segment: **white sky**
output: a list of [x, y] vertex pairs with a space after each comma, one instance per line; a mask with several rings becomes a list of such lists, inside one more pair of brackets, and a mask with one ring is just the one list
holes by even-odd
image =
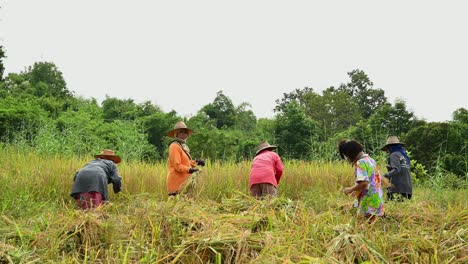
[[150, 1], [86, 0], [77, 1], [55, 0], [0, 0], [0, 45], [4, 46], [8, 57], [5, 61], [6, 73], [19, 72], [37, 61], [47, 61], [55, 63], [63, 73], [69, 89], [86, 98], [94, 97], [102, 102], [106, 95], [123, 99], [132, 98], [138, 103], [149, 100], [166, 111], [175, 110], [181, 116], [194, 115], [200, 108], [214, 100], [217, 91], [221, 90], [237, 105], [248, 101], [257, 117], [272, 117], [275, 100], [297, 88], [311, 87], [320, 92], [328, 87], [348, 82], [347, 72], [357, 68], [367, 73], [376, 88], [383, 89], [390, 102], [402, 97], [415, 115], [428, 121], [451, 121], [451, 113], [461, 107], [468, 108], [468, 1], [433, 1], [429, 0], [359, 1], [275, 1], [271, 0], [203, 1]]

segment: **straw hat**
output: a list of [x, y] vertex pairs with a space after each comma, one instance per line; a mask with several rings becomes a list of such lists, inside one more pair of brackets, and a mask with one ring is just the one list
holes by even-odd
[[189, 135], [193, 133], [193, 130], [187, 127], [185, 123], [182, 121], [178, 121], [180, 122], [177, 122], [173, 130], [169, 131], [167, 134], [167, 136], [174, 138], [179, 130], [183, 129], [187, 129]]
[[398, 144], [405, 145], [405, 143], [399, 141], [399, 138], [396, 136], [389, 136], [387, 139], [386, 144], [380, 149], [382, 150], [386, 150], [388, 145], [393, 145]]
[[119, 163], [121, 162], [121, 158], [119, 156], [115, 155], [114, 151], [113, 151], [109, 149], [104, 149], [101, 154], [97, 154], [93, 157], [98, 158], [104, 159], [111, 160], [115, 163]]
[[256, 154], [254, 155], [258, 155], [259, 153], [260, 152], [265, 149], [274, 149], [278, 147], [274, 145], [270, 145], [267, 141], [262, 141], [262, 142], [258, 144]]

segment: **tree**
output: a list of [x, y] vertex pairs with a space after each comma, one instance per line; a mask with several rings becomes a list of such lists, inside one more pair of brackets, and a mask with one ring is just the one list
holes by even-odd
[[148, 116], [158, 113], [162, 111], [160, 107], [156, 105], [153, 105], [150, 101], [146, 101], [137, 106], [139, 110], [139, 117]]
[[309, 156], [312, 142], [317, 140], [317, 123], [307, 116], [302, 108], [296, 102], [292, 102], [284, 108], [284, 112], [277, 116], [275, 124], [275, 136], [276, 142], [279, 146], [279, 150], [285, 152], [285, 155], [291, 158], [300, 159], [308, 158]]
[[417, 160], [429, 170], [433, 170], [439, 166], [458, 175], [466, 177], [468, 161], [467, 159], [468, 135], [468, 125], [456, 122], [448, 123], [443, 123], [433, 122], [410, 130], [403, 139], [407, 145], [413, 156]]
[[320, 139], [324, 141], [333, 135], [348, 128], [357, 122], [362, 118], [359, 108], [356, 102], [347, 92], [335, 89], [333, 86], [323, 91], [323, 95], [314, 92], [312, 88], [307, 88], [307, 87], [301, 90], [297, 89], [289, 94], [285, 94], [281, 101], [277, 100], [277, 106], [275, 107], [275, 111], [280, 112], [284, 112], [292, 101], [304, 110], [306, 115], [316, 121], [320, 124], [321, 135]]
[[117, 120], [135, 120], [138, 116], [138, 107], [136, 103], [131, 99], [121, 99], [110, 97], [107, 94], [105, 99], [102, 103], [104, 121], [111, 122]]
[[3, 80], [3, 76], [5, 69], [3, 62], [3, 59], [7, 58], [6, 57], [6, 56], [3, 46], [0, 46], [0, 82], [4, 81]]
[[182, 118], [178, 117], [174, 111], [167, 113], [161, 111], [151, 115], [140, 118], [146, 131], [148, 137], [148, 141], [156, 148], [159, 157], [164, 157], [164, 152], [167, 148], [167, 141], [166, 134], [169, 130], [173, 129], [175, 123]]
[[30, 82], [26, 78], [23, 74], [10, 73], [4, 80], [4, 81], [0, 87], [1, 91], [0, 92], [0, 97], [12, 96], [17, 98], [34, 97], [33, 93], [34, 89]]
[[321, 131], [323, 140], [325, 141], [330, 137], [337, 133], [345, 130], [359, 121], [362, 117], [359, 111], [359, 107], [356, 103], [346, 92], [340, 91], [332, 87], [331, 87], [323, 91], [323, 95], [319, 98], [315, 98], [319, 103], [313, 104], [315, 107], [309, 107], [308, 110], [311, 114], [310, 115], [313, 119], [321, 123]]
[[259, 139], [257, 143], [260, 143], [261, 140], [266, 139], [274, 138], [275, 132], [275, 124], [276, 120], [272, 119], [265, 118], [261, 118], [257, 121], [256, 128], [256, 134]]
[[362, 116], [367, 119], [373, 114], [375, 110], [386, 103], [387, 103], [387, 99], [383, 90], [381, 89], [373, 89], [373, 83], [365, 73], [361, 70], [357, 69], [347, 73], [351, 80], [348, 84], [342, 84], [338, 89], [346, 92], [355, 99], [360, 109]]
[[236, 111], [235, 125], [233, 126], [237, 129], [247, 132], [249, 131], [253, 131], [255, 128], [257, 120], [252, 110], [246, 109], [251, 106], [251, 105], [247, 103], [243, 103], [236, 107], [235, 113]]
[[409, 131], [414, 125], [417, 120], [413, 112], [406, 110], [406, 102], [401, 99], [397, 99], [394, 106], [387, 103], [381, 107], [369, 118], [368, 123], [372, 129], [372, 133], [376, 135], [383, 135], [383, 138], [385, 138], [389, 135], [401, 135]]
[[72, 92], [69, 91], [66, 87], [66, 83], [63, 77], [62, 73], [55, 64], [48, 62], [36, 62], [33, 66], [28, 67], [26, 72], [22, 73], [35, 89], [33, 94], [38, 97], [46, 96], [51, 97], [59, 98], [63, 98], [72, 96]]
[[25, 99], [8, 96], [10, 97], [0, 98], [0, 140], [7, 142], [13, 139], [17, 135], [25, 132], [25, 138], [30, 138], [35, 134], [43, 122], [47, 120], [46, 113], [40, 106], [38, 102], [32, 99], [23, 100]]
[[460, 108], [455, 111], [454, 111], [452, 115], [453, 117], [453, 121], [458, 122], [465, 124], [468, 124], [468, 110], [464, 108]]
[[209, 104], [204, 106], [200, 111], [204, 112], [210, 119], [214, 120], [218, 129], [223, 128], [228, 128], [232, 127], [235, 123], [236, 115], [236, 110], [233, 103], [231, 99], [225, 95], [222, 91], [218, 91], [216, 97], [213, 102]]
[[283, 97], [281, 100], [279, 99], [276, 100], [276, 105], [274, 109], [275, 112], [282, 112], [287, 108], [290, 103], [294, 102], [298, 104], [300, 106], [304, 106], [304, 102], [308, 99], [305, 97], [312, 95], [318, 95], [318, 94], [314, 92], [313, 88], [306, 87], [302, 89], [295, 89], [293, 92], [289, 93], [283, 93]]

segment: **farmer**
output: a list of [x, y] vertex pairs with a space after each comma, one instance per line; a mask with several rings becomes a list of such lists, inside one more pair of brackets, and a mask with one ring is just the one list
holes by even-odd
[[354, 164], [356, 178], [355, 185], [344, 189], [344, 194], [353, 196], [357, 198], [358, 213], [370, 221], [374, 221], [379, 216], [383, 216], [384, 212], [384, 204], [383, 193], [381, 187], [381, 181], [380, 174], [375, 161], [369, 155], [364, 153], [362, 145], [358, 142], [354, 140], [341, 140], [338, 146], [339, 155], [344, 159], [346, 158], [350, 163]]
[[103, 204], [109, 200], [108, 189], [108, 184], [112, 183], [114, 193], [117, 193], [121, 191], [121, 178], [118, 173], [117, 164], [121, 162], [121, 158], [115, 154], [112, 150], [104, 149], [101, 154], [95, 155], [95, 159], [89, 162], [75, 174], [73, 188], [72, 186], [71, 196], [75, 198], [80, 209], [87, 209], [97, 207]]
[[252, 197], [260, 198], [266, 195], [277, 196], [277, 188], [284, 170], [284, 166], [280, 157], [277, 153], [273, 151], [278, 146], [271, 145], [266, 141], [262, 141], [257, 147], [256, 153], [252, 163], [249, 181], [249, 187]]
[[189, 147], [187, 146], [186, 141], [193, 132], [193, 130], [189, 129], [183, 121], [179, 121], [172, 130], [167, 133], [168, 137], [175, 138], [169, 143], [168, 160], [167, 191], [169, 196], [174, 196], [180, 193], [187, 183], [190, 176], [195, 172], [199, 171], [196, 165], [205, 166], [205, 161], [200, 159], [196, 160], [192, 160]]
[[387, 198], [390, 200], [396, 200], [401, 201], [406, 198], [407, 199], [411, 199], [412, 195], [412, 184], [410, 166], [410, 159], [407, 154], [403, 147], [404, 143], [400, 142], [397, 136], [389, 136], [385, 145], [380, 149], [389, 153], [389, 156], [387, 160], [387, 168], [388, 172], [383, 176], [389, 179], [391, 186], [387, 188]]

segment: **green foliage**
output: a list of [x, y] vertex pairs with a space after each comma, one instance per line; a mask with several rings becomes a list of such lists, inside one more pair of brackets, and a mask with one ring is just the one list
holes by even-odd
[[347, 130], [337, 134], [334, 137], [335, 141], [341, 138], [351, 138], [357, 140], [363, 144], [367, 152], [379, 154], [380, 150], [389, 135], [396, 135], [400, 137], [404, 136], [409, 130], [427, 124], [423, 121], [417, 120], [413, 113], [406, 109], [406, 103], [402, 100], [397, 100], [394, 106], [388, 103], [385, 104], [376, 110], [372, 116], [366, 120], [362, 120], [351, 126]]
[[3, 81], [3, 76], [5, 68], [3, 62], [3, 61], [6, 57], [6, 56], [3, 46], [0, 46], [0, 82]]
[[349, 83], [341, 85], [338, 89], [339, 90], [347, 92], [348, 94], [356, 100], [356, 102], [360, 109], [361, 115], [366, 119], [370, 117], [377, 109], [387, 103], [387, 99], [383, 90], [381, 89], [373, 89], [373, 83], [365, 73], [362, 70], [356, 69], [348, 72], [348, 76], [352, 79]]
[[468, 110], [464, 108], [459, 108], [452, 114], [453, 118], [453, 121], [458, 122], [465, 124], [468, 124]]
[[236, 109], [236, 116], [235, 121], [234, 128], [238, 130], [242, 130], [246, 132], [250, 132], [254, 130], [256, 128], [256, 124], [257, 120], [252, 110], [248, 110], [247, 108], [252, 106], [250, 104], [246, 103], [241, 103]]
[[454, 122], [448, 123], [438, 123], [434, 122], [411, 129], [402, 140], [408, 144], [408, 148], [413, 153], [414, 157], [418, 160], [432, 173], [438, 166], [448, 171], [456, 174], [462, 177], [466, 177], [468, 168], [467, 161], [468, 129], [468, 124]]
[[157, 157], [164, 157], [164, 153], [167, 148], [168, 139], [166, 137], [166, 133], [172, 129], [176, 123], [180, 119], [175, 112], [166, 113], [158, 112], [151, 115], [144, 117], [140, 119], [145, 129], [149, 143], [153, 145], [157, 153]]
[[351, 127], [347, 130], [343, 132], [337, 134], [334, 138], [337, 143], [341, 139], [347, 138], [348, 139], [353, 139], [359, 141], [363, 145], [366, 152], [371, 153], [378, 149], [383, 143], [386, 139], [387, 135], [381, 132], [375, 133], [372, 129], [370, 125], [365, 120], [361, 120], [355, 125]]
[[23, 74], [10, 73], [4, 80], [1, 84], [0, 89], [1, 87], [0, 96], [3, 98], [9, 96], [19, 97], [23, 97], [26, 95], [32, 95], [28, 97], [34, 97], [33, 94], [33, 88], [29, 81], [27, 80]]
[[321, 161], [335, 161], [340, 159], [340, 158], [337, 151], [337, 143], [335, 139], [331, 138], [325, 142], [317, 141], [313, 141], [312, 140], [310, 149], [309, 158], [310, 160]]
[[[249, 160], [254, 156], [256, 145], [263, 139], [279, 146], [278, 150], [285, 158], [323, 160], [336, 160], [336, 140], [343, 138], [353, 138], [363, 143], [367, 151], [377, 158], [383, 156], [379, 149], [389, 134], [400, 136], [414, 154], [414, 160], [420, 161], [421, 180], [426, 177], [425, 170], [432, 174], [437, 166], [461, 177], [467, 176], [467, 162], [468, 114], [465, 108], [457, 109], [453, 114], [453, 122], [428, 124], [415, 118], [414, 114], [406, 109], [405, 101], [399, 100], [394, 105], [388, 104], [382, 90], [373, 88], [373, 83], [363, 71], [357, 69], [348, 73], [351, 80], [337, 89], [331, 87], [318, 94], [311, 88], [298, 89], [284, 94], [282, 100], [276, 100], [276, 117], [257, 119], [247, 103], [235, 106], [230, 98], [221, 91], [217, 93], [213, 102], [204, 106], [196, 115], [185, 121], [196, 132], [189, 138], [189, 144], [195, 157], [209, 158], [215, 160]], [[87, 155], [98, 152], [103, 148], [111, 148], [119, 152], [125, 159], [154, 161], [165, 158], [169, 139], [166, 134], [180, 118], [175, 111], [165, 113], [157, 106], [148, 101], [138, 105], [131, 99], [123, 99], [107, 96], [100, 106], [94, 98], [88, 100], [78, 97], [68, 90], [62, 72], [52, 62], [37, 62], [20, 73], [11, 73], [3, 79], [4, 48], [0, 45], [0, 139], [2, 143], [13, 144], [26, 148], [33, 147], [40, 153], [48, 154]]]
[[160, 159], [160, 156], [156, 149], [148, 142], [146, 132], [144, 127], [138, 123], [134, 122], [114, 121], [110, 130], [114, 130], [116, 140], [115, 145], [111, 147], [117, 150], [124, 159], [128, 161], [150, 161]]
[[306, 115], [303, 109], [296, 103], [292, 102], [285, 108], [283, 113], [279, 114], [276, 119], [275, 126], [275, 143], [279, 145], [279, 152], [284, 153], [284, 156], [296, 159], [303, 159], [308, 158], [311, 147], [311, 142], [316, 141], [318, 137], [318, 130], [317, 132], [318, 125], [315, 121], [308, 117]]
[[426, 169], [423, 167], [425, 166], [417, 162], [413, 159], [412, 161], [411, 159], [412, 164], [411, 169], [412, 181], [413, 185], [417, 186], [419, 184], [428, 180], [429, 178], [429, 176]]
[[321, 132], [319, 139], [325, 141], [330, 137], [346, 129], [357, 122], [362, 119], [356, 100], [346, 92], [331, 87], [323, 91], [322, 96], [307, 87], [302, 90], [298, 89], [288, 94], [284, 94], [284, 96], [281, 100], [276, 100], [277, 105], [274, 110], [280, 113], [286, 111], [288, 104], [294, 102], [304, 109], [306, 115], [319, 123]]
[[371, 127], [372, 133], [377, 134], [397, 135], [401, 135], [409, 131], [414, 125], [416, 121], [416, 118], [413, 112], [408, 111], [406, 108], [406, 102], [403, 100], [397, 100], [394, 106], [387, 103], [385, 104], [375, 111], [375, 113], [369, 118], [368, 123]]
[[66, 87], [66, 83], [63, 77], [62, 72], [58, 69], [54, 63], [46, 62], [37, 62], [32, 66], [28, 67], [26, 71], [22, 73], [26, 80], [29, 81], [34, 88], [33, 95], [37, 97], [44, 97], [42, 96], [50, 97], [63, 98], [68, 97], [73, 95]]
[[202, 107], [202, 108], [197, 114], [193, 121], [197, 123], [203, 122], [205, 125], [214, 124], [217, 129], [240, 129], [246, 131], [251, 131], [255, 129], [256, 118], [252, 111], [247, 109], [251, 105], [245, 102], [236, 107], [230, 98], [223, 93], [223, 91], [218, 91], [216, 97], [213, 102]]
[[435, 171], [428, 179], [425, 183], [426, 186], [436, 190], [453, 189], [451, 190], [460, 189], [464, 190], [468, 188], [468, 178], [461, 178], [453, 173], [444, 169], [444, 168], [438, 166]]
[[210, 119], [214, 120], [217, 128], [224, 128], [222, 127], [228, 128], [232, 127], [235, 123], [236, 115], [236, 110], [234, 105], [231, 99], [225, 95], [222, 91], [218, 91], [216, 97], [213, 102], [209, 104], [204, 106], [200, 111], [204, 112]]
[[284, 92], [282, 100], [278, 99], [275, 101], [276, 105], [274, 109], [275, 112], [284, 112], [289, 104], [293, 102], [294, 102], [301, 106], [305, 107], [305, 103], [307, 96], [315, 95], [319, 95], [318, 94], [314, 92], [313, 88], [306, 87], [302, 89], [295, 89], [293, 92], [289, 93], [285, 93]]
[[10, 96], [24, 100], [36, 101], [40, 104], [41, 108], [48, 112], [48, 115], [52, 118], [57, 118], [60, 114], [60, 112], [65, 111], [70, 107], [75, 104], [76, 98], [73, 97], [73, 93], [67, 90], [65, 81], [63, 78], [62, 74], [53, 63], [40, 62], [35, 64], [32, 66], [28, 67], [26, 71], [19, 74], [10, 74], [6, 77], [4, 82], [0, 84], [0, 98], [4, 98]]
[[345, 130], [357, 122], [362, 119], [362, 117], [359, 111], [359, 107], [355, 100], [345, 92], [337, 90], [332, 87], [323, 91], [323, 96], [318, 98], [319, 102], [315, 108], [310, 108], [309, 110], [311, 117], [321, 123], [322, 137], [324, 141], [336, 134]]
[[[144, 128], [138, 125], [138, 123], [117, 121], [111, 123], [102, 121], [102, 111], [94, 100], [81, 100], [81, 106], [78, 111], [70, 110], [63, 112], [56, 120], [46, 119], [37, 120], [37, 124], [27, 124], [19, 128], [17, 132], [13, 136], [12, 142], [25, 148], [34, 148], [39, 154], [52, 155], [85, 156], [91, 153], [99, 153], [102, 149], [107, 148], [116, 150], [124, 159], [131, 160], [137, 160], [156, 159], [158, 156], [153, 147], [149, 144]], [[37, 112], [44, 110], [37, 110]]]
[[261, 140], [266, 139], [273, 139], [275, 134], [275, 119], [260, 118], [257, 123], [256, 128], [256, 134], [258, 134], [258, 138], [261, 139], [258, 143], [260, 143]]
[[144, 117], [159, 113], [161, 112], [159, 106], [156, 106], [147, 101], [140, 104], [135, 103], [132, 99], [124, 99], [112, 98], [106, 95], [106, 99], [102, 102], [103, 114], [105, 121], [110, 122], [116, 120], [135, 120], [138, 118]]
[[239, 152], [238, 148], [242, 140], [242, 133], [237, 130], [228, 130], [218, 129], [215, 127], [210, 128], [200, 128], [189, 138], [189, 145], [191, 149], [191, 153], [194, 158], [208, 158], [216, 160], [227, 160], [236, 159]]
[[41, 123], [47, 119], [47, 114], [40, 106], [38, 102], [30, 99], [25, 100], [23, 99], [12, 97], [8, 97], [4, 98], [0, 98], [0, 140], [8, 142], [13, 139], [15, 135], [26, 128], [28, 128], [25, 137], [31, 137], [35, 135]]

